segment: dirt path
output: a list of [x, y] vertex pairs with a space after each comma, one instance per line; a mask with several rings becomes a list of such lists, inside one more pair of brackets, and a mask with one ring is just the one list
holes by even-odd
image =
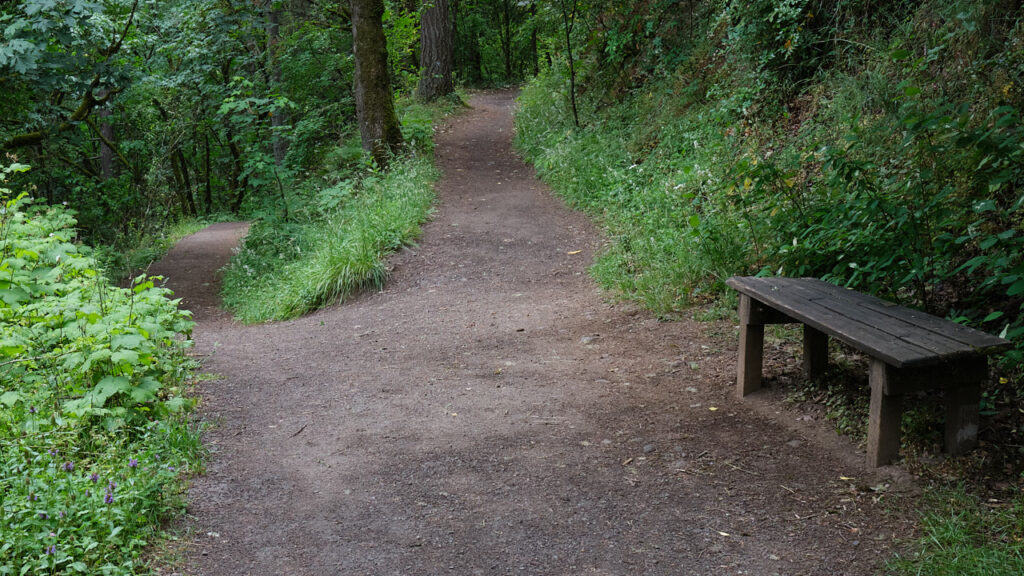
[[630, 304], [610, 304], [585, 273], [602, 238], [592, 224], [557, 201], [510, 150], [512, 93], [476, 95], [473, 110], [452, 120], [438, 133], [438, 158], [445, 175], [439, 186], [440, 205], [418, 248], [399, 254], [387, 289], [291, 322], [243, 328], [216, 311], [214, 272], [226, 259], [245, 225], [217, 225], [183, 241], [157, 269], [197, 312], [196, 344], [208, 371], [223, 376], [202, 386], [204, 413], [215, 425], [205, 436], [212, 455], [207, 474], [196, 480], [189, 502], [197, 537], [185, 550], [187, 573], [200, 575], [673, 574], [871, 574], [889, 556], [893, 535], [906, 527], [864, 488], [877, 480], [860, 467], [861, 456], [814, 424], [794, 423], [771, 404], [733, 401], [729, 395], [735, 358], [733, 326], [720, 323], [659, 323]]

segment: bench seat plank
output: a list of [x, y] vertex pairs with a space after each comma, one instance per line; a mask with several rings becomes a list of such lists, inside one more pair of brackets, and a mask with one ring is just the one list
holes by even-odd
[[856, 300], [846, 297], [842, 293], [831, 295], [819, 290], [813, 284], [796, 284], [786, 288], [812, 301], [833, 310], [903, 341], [911, 343], [945, 359], [967, 353], [975, 355], [976, 349], [956, 339], [934, 332], [900, 318], [873, 308], [863, 306]]
[[827, 296], [855, 303], [860, 306], [900, 320], [947, 339], [951, 339], [981, 351], [994, 347], [998, 349], [1004, 348], [1009, 344], [1008, 340], [917, 310], [901, 306], [872, 296], [831, 284], [816, 278], [792, 280], [807, 280], [801, 283], [807, 287], [819, 290]]
[[798, 321], [829, 334], [866, 353], [896, 367], [920, 366], [940, 363], [960, 357], [972, 356], [1004, 348], [1009, 345], [1007, 341], [961, 325], [814, 279], [733, 277], [728, 280], [729, 285], [740, 292], [779, 310]]

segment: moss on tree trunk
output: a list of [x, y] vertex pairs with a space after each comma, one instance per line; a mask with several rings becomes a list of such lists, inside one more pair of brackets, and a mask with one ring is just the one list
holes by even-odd
[[382, 0], [351, 0], [354, 51], [355, 57], [354, 88], [358, 121], [363, 148], [369, 151], [380, 167], [386, 167], [391, 154], [403, 147], [403, 139], [394, 107], [393, 97], [388, 70], [386, 41], [381, 20], [385, 9]]

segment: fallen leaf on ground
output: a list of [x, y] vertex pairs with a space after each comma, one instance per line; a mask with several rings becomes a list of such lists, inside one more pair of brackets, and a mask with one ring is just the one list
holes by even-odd
[[576, 250], [574, 251], [570, 251], [566, 253], [569, 255], [574, 255], [578, 254], [582, 252], [582, 250]]

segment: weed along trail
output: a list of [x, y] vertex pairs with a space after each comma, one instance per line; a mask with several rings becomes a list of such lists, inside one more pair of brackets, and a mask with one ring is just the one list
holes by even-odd
[[211, 452], [205, 475], [196, 478], [189, 496], [190, 523], [195, 532], [183, 553], [183, 574], [218, 575], [653, 574], [873, 574], [892, 553], [895, 537], [910, 536], [907, 519], [889, 509], [892, 495], [861, 464], [863, 456], [794, 419], [731, 397], [735, 366], [734, 328], [730, 323], [660, 322], [631, 304], [611, 303], [586, 273], [602, 239], [596, 226], [555, 199], [511, 149], [513, 92], [476, 94], [471, 110], [448, 121], [438, 132], [438, 206], [418, 245], [393, 258], [393, 274], [385, 289], [292, 321], [243, 327], [211, 309], [216, 297], [215, 275], [244, 231], [244, 225], [217, 225], [183, 241], [156, 269], [196, 311], [195, 347], [216, 379], [201, 383], [202, 414], [212, 424], [204, 439]]

